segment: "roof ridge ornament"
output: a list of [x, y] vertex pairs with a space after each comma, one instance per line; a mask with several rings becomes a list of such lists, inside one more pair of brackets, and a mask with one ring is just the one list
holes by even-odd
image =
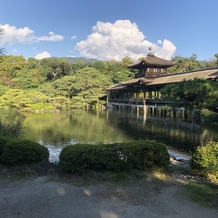
[[149, 47], [149, 52], [147, 56], [153, 56], [155, 55], [151, 52], [152, 48], [153, 47]]

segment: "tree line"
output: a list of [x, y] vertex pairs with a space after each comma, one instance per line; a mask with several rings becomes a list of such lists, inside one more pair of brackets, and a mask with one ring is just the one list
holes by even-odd
[[93, 107], [97, 107], [105, 104], [104, 96], [106, 95], [106, 88], [107, 88], [114, 83], [129, 80], [134, 76], [134, 72], [128, 69], [127, 65], [132, 63], [132, 61], [128, 56], [121, 61], [106, 61], [108, 62], [99, 61], [87, 63], [80, 61], [72, 64], [63, 58], [47, 58], [40, 60], [32, 58], [26, 59], [22, 56], [17, 56], [9, 55], [7, 56], [1, 56], [0, 65], [0, 108], [14, 108], [21, 109], [25, 111], [43, 109], [47, 110], [56, 109]]
[[[133, 60], [129, 57], [125, 57], [120, 61], [110, 60], [112, 61], [103, 61], [97, 60], [93, 62], [84, 62], [79, 60], [75, 63], [70, 63], [68, 58], [47, 58], [40, 60], [33, 58], [29, 58], [26, 60], [23, 56], [5, 55], [1, 55], [0, 64], [0, 108], [8, 109], [9, 108], [16, 108], [24, 111], [39, 110], [68, 109], [90, 107], [96, 108], [105, 104], [106, 88], [115, 83], [129, 80], [133, 78], [136, 72], [137, 71], [128, 69], [127, 65], [132, 64]], [[196, 55], [193, 55], [188, 58], [177, 56], [171, 60], [179, 62], [178, 64], [170, 68], [168, 72], [171, 74], [185, 71], [217, 66], [218, 62], [218, 55], [216, 56], [217, 60], [215, 59], [207, 62], [198, 61]]]

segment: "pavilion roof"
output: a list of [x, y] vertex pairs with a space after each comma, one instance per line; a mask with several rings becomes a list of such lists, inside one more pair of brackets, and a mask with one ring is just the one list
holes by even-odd
[[111, 90], [118, 90], [127, 88], [128, 85], [134, 85], [134, 84], [142, 82], [142, 83], [146, 84], [150, 83], [155, 79], [149, 79], [142, 77], [141, 78], [137, 78], [123, 82], [118, 83], [111, 86], [107, 89], [108, 91]]
[[152, 85], [166, 84], [175, 83], [181, 82], [185, 80], [193, 80], [194, 78], [205, 79], [213, 79], [218, 78], [218, 67], [214, 68], [204, 69], [191, 71], [180, 73], [169, 75], [159, 77], [155, 79], [150, 83], [148, 84], [149, 86]]
[[211, 68], [196, 70], [180, 73], [162, 76], [157, 78], [149, 78], [149, 79], [145, 77], [137, 78], [123, 82], [116, 84], [115, 84], [111, 86], [107, 89], [108, 91], [112, 90], [116, 90], [127, 89], [129, 85], [133, 85], [137, 83], [143, 83], [147, 85], [145, 86], [159, 85], [163, 85], [168, 84], [181, 82], [185, 80], [193, 80], [194, 78], [205, 79], [214, 79], [218, 78], [218, 67], [214, 67], [216, 68]]
[[138, 69], [153, 67], [160, 68], [166, 68], [177, 64], [177, 62], [175, 62], [163, 59], [155, 56], [156, 55], [149, 54], [148, 55], [137, 62], [132, 64], [128, 65], [129, 68]]
[[122, 83], [118, 83], [116, 84], [115, 84], [106, 89], [107, 91], [114, 90], [119, 90], [127, 88], [125, 87], [127, 86], [120, 84]]

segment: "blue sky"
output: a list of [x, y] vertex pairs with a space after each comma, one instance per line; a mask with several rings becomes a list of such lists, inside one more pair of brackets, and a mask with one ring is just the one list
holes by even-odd
[[1, 10], [0, 17], [0, 26], [4, 31], [1, 37], [0, 45], [6, 49], [7, 54], [22, 55], [26, 58], [34, 57], [39, 59], [52, 56], [59, 57], [65, 56], [95, 58], [102, 60], [110, 60], [114, 59], [119, 60], [127, 56], [131, 57], [134, 60], [147, 55], [150, 47], [155, 55], [169, 60], [177, 55], [189, 57], [196, 53], [199, 60], [207, 60], [214, 58], [214, 54], [218, 52], [218, 15], [217, 11], [218, 5], [218, 0], [186, 0], [182, 1], [170, 0], [79, 0], [0, 0], [0, 6]]

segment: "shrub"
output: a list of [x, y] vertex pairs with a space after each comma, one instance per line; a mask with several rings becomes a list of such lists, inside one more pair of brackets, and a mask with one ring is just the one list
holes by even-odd
[[210, 141], [207, 145], [203, 146], [198, 146], [193, 155], [190, 163], [192, 168], [193, 169], [201, 171], [202, 173], [208, 175], [206, 174], [211, 173], [217, 176], [218, 176], [218, 142]]
[[4, 124], [0, 119], [0, 136], [13, 137], [18, 137], [22, 135], [24, 130], [24, 118], [20, 116], [19, 118], [16, 114], [12, 117], [11, 117], [9, 122], [7, 123], [4, 122]]
[[0, 136], [0, 159], [1, 161], [1, 157], [3, 153], [4, 147], [5, 149], [6, 143], [7, 143], [9, 139], [6, 137]]
[[9, 139], [3, 147], [1, 158], [1, 162], [7, 164], [11, 165], [20, 164], [25, 164], [36, 163], [44, 161], [48, 161], [49, 156], [49, 152], [47, 148], [45, 146], [41, 145], [38, 143], [27, 140], [16, 139]]
[[120, 171], [124, 170], [137, 169], [146, 170], [154, 168], [162, 168], [167, 169], [169, 165], [169, 155], [165, 145], [152, 141], [146, 140], [141, 141], [129, 142], [128, 143], [102, 144], [93, 145], [89, 144], [79, 144], [66, 146], [62, 151], [60, 155], [60, 164], [64, 171], [71, 172], [77, 172], [85, 170], [83, 169], [104, 170]]

